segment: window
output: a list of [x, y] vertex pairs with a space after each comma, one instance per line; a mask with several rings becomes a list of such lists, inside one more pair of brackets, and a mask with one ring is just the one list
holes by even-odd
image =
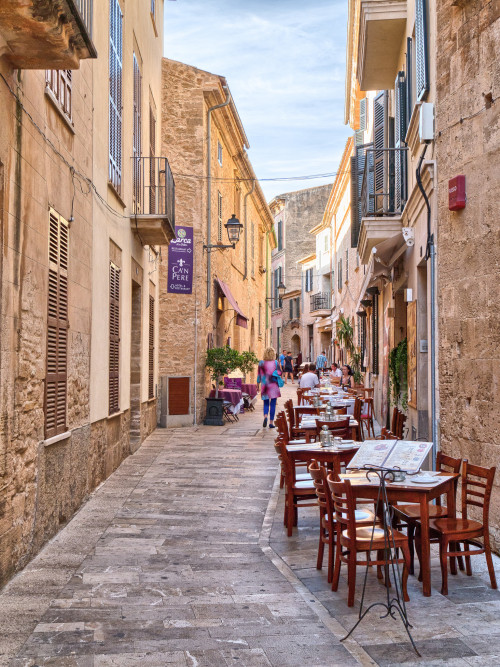
[[342, 283], [343, 285], [342, 276], [342, 258], [340, 258], [338, 264], [338, 289], [341, 290], [342, 290]]
[[149, 213], [152, 214], [156, 213], [156, 161], [154, 160], [156, 149], [156, 120], [155, 111], [150, 103], [149, 125], [150, 149], [150, 158], [149, 172], [150, 170], [149, 179], [150, 177], [149, 184], [150, 184], [149, 191]]
[[406, 153], [402, 151], [405, 145], [405, 138], [407, 130], [407, 103], [406, 98], [407, 90], [406, 79], [404, 71], [400, 71], [396, 77], [395, 88], [395, 148], [400, 150], [396, 150], [394, 156], [395, 177], [394, 182], [394, 189], [395, 205], [397, 212], [403, 209], [407, 199], [406, 190]]
[[296, 308], [295, 313], [296, 311], [296, 318], [300, 318], [300, 297], [297, 297], [295, 300], [295, 304]]
[[416, 94], [418, 102], [426, 98], [429, 89], [429, 74], [427, 28], [427, 0], [415, 0], [415, 40], [416, 70]]
[[120, 333], [120, 269], [110, 261], [109, 288], [109, 415], [113, 414], [119, 411], [119, 373]]
[[253, 221], [252, 220], [250, 228], [251, 238], [251, 274], [253, 278], [255, 275], [255, 226]]
[[310, 293], [313, 289], [313, 270], [314, 269], [310, 268], [306, 270], [305, 275], [305, 291]]
[[137, 58], [135, 53], [133, 53], [133, 156], [134, 160], [133, 165], [133, 190], [135, 205], [135, 211], [141, 212], [141, 163], [140, 159], [142, 152], [141, 100], [142, 86], [142, 78]]
[[49, 438], [66, 430], [67, 396], [67, 353], [68, 319], [68, 258], [69, 230], [68, 223], [51, 208], [49, 216], [49, 260], [48, 293], [47, 344], [44, 414], [45, 416], [45, 437]]
[[72, 70], [46, 70], [46, 86], [52, 93], [66, 117], [70, 120], [72, 119]]
[[222, 166], [222, 152], [223, 150], [222, 145], [219, 140], [217, 143], [217, 157], [219, 165]]
[[294, 299], [290, 299], [289, 304], [289, 318], [291, 321], [294, 317]]
[[155, 308], [155, 302], [154, 297], [150, 295], [149, 298], [149, 346], [148, 369], [148, 398], [150, 399], [154, 398], [154, 353], [155, 349], [154, 344], [154, 330]]
[[155, 0], [151, 0], [151, 13], [153, 17], [154, 19], [155, 17]]
[[220, 244], [222, 241], [222, 195], [220, 191], [218, 191], [218, 218], [217, 239]]
[[118, 0], [110, 0], [110, 37], [109, 62], [109, 181], [120, 194], [121, 191], [122, 163], [122, 21], [123, 17]]
[[346, 249], [345, 268], [345, 279], [347, 283], [349, 279], [349, 253], [348, 249]]
[[280, 251], [283, 249], [283, 225], [282, 220], [279, 220], [277, 224], [278, 228], [277, 237], [277, 250]]
[[274, 309], [282, 308], [282, 300], [279, 296], [278, 287], [281, 283], [282, 279], [282, 267], [278, 267], [274, 272], [274, 294], [273, 305]]
[[328, 252], [329, 248], [329, 242], [328, 244], [329, 239], [328, 238], [328, 234], [325, 234], [324, 237], [324, 252]]
[[258, 332], [259, 338], [261, 337], [262, 333], [262, 305], [260, 302], [258, 305]]

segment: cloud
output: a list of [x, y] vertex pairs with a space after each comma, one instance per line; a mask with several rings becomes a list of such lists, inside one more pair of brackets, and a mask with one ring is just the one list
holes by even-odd
[[[345, 41], [347, 18], [347, 3], [343, 0], [179, 0], [165, 3], [165, 56], [225, 76], [228, 82], [251, 145], [249, 156], [259, 178], [335, 172], [350, 132], [343, 124], [345, 55]], [[262, 186], [269, 199], [281, 192], [324, 184], [321, 180], [295, 182], [263, 182]]]

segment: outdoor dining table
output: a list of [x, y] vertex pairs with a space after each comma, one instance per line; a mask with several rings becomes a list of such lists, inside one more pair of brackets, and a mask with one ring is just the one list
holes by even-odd
[[[240, 411], [243, 404], [242, 391], [238, 389], [231, 389], [225, 388], [220, 390], [219, 388], [218, 397], [223, 399], [226, 402], [231, 404], [230, 409], [233, 414], [238, 414]], [[215, 397], [215, 390], [213, 390], [209, 393], [211, 398]]]
[[[387, 495], [389, 503], [418, 503], [420, 507], [421, 529], [421, 567], [423, 582], [423, 596], [431, 596], [430, 540], [429, 521], [429, 504], [436, 498], [444, 494], [447, 496], [447, 516], [453, 519], [456, 515], [456, 506], [455, 502], [456, 486], [460, 475], [436, 472], [428, 473], [440, 481], [429, 485], [412, 482], [410, 476], [403, 482], [386, 482]], [[366, 476], [366, 471], [357, 471], [341, 475], [341, 479], [349, 479], [356, 498], [364, 499], [377, 500], [379, 489], [379, 479], [375, 474], [370, 482]]]
[[248, 384], [244, 383], [243, 385], [242, 383], [242, 392], [247, 394], [251, 397], [249, 398], [253, 398], [257, 395], [258, 389], [258, 388], [257, 384]]
[[[358, 435], [358, 430], [359, 422], [352, 417], [348, 415], [339, 415], [338, 417], [331, 420], [332, 426], [338, 421], [349, 417], [349, 426], [351, 429], [351, 436], [354, 441], [357, 441]], [[307, 434], [312, 435], [316, 433], [317, 428], [316, 423], [316, 419], [319, 419], [321, 417], [312, 413], [315, 419], [311, 420], [306, 419], [301, 421], [298, 428], [303, 431]], [[322, 421], [331, 422], [327, 419], [325, 420], [320, 420]], [[302, 406], [299, 406], [302, 412]]]

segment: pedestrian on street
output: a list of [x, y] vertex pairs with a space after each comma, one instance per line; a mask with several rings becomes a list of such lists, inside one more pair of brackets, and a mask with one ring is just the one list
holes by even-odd
[[281, 354], [279, 356], [279, 366], [281, 371], [283, 372], [284, 370], [285, 361], [286, 351], [283, 349]]
[[286, 384], [289, 377], [292, 384], [294, 384], [293, 375], [293, 358], [290, 351], [288, 351], [285, 357], [284, 365], [284, 380]]
[[267, 426], [269, 414], [269, 428], [275, 428], [274, 422], [277, 398], [281, 396], [278, 379], [281, 375], [281, 371], [279, 367], [274, 348], [270, 347], [264, 351], [263, 360], [259, 362], [257, 382], [261, 388], [261, 397], [263, 401], [263, 415], [264, 413], [263, 428]]
[[317, 357], [316, 362], [316, 367], [320, 374], [324, 368], [325, 368], [327, 364], [327, 360], [326, 353], [325, 351], [321, 351], [323, 352]]

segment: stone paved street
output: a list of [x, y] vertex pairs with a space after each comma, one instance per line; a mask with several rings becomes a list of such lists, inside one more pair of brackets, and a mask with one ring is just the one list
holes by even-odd
[[[498, 665], [500, 661], [500, 594], [487, 586], [481, 557], [474, 562], [475, 577], [451, 577], [449, 596], [438, 594], [439, 572], [433, 568], [433, 598], [423, 599], [417, 580], [411, 576], [409, 611], [423, 659], [418, 661], [399, 622], [372, 614], [348, 642], [338, 641], [353, 623], [357, 609], [347, 610], [345, 579], [335, 594], [328, 589], [325, 572], [316, 571], [317, 515], [315, 508], [300, 511], [298, 532], [289, 540], [284, 533], [272, 431], [262, 429], [261, 402], [254, 413], [242, 415], [238, 424], [170, 430], [158, 429], [96, 492], [60, 534], [0, 593], [0, 665], [20, 666], [51, 665], [90, 667], [141, 665], [257, 666], [406, 664], [433, 665]], [[373, 575], [369, 583], [369, 600], [382, 599], [383, 590]]]

